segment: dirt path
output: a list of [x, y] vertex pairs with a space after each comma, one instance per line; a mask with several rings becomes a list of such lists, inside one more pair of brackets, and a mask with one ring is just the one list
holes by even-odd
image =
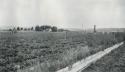
[[67, 67], [58, 71], [55, 72], [80, 72], [89, 66], [93, 63], [95, 62], [104, 56], [108, 54], [113, 50], [117, 48], [120, 48], [118, 47], [124, 44], [123, 42], [120, 43], [106, 49], [103, 51], [101, 51], [84, 59], [75, 63], [70, 67]]

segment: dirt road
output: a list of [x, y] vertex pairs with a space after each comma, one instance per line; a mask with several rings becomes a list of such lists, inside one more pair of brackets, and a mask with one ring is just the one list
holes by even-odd
[[94, 63], [98, 60], [102, 58], [104, 56], [108, 54], [112, 51], [116, 49], [116, 48], [120, 48], [118, 47], [124, 44], [123, 42], [120, 43], [106, 49], [103, 51], [97, 52], [97, 53], [86, 58], [73, 64], [70, 68], [68, 67], [65, 68], [57, 71], [55, 72], [81, 72], [82, 71], [93, 63]]

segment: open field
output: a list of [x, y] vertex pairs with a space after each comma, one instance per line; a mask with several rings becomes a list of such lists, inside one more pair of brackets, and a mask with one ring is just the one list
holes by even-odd
[[94, 64], [93, 64], [85, 70], [81, 72], [125, 72], [125, 43], [124, 45], [114, 51], [109, 54], [105, 56]]
[[58, 71], [55, 72], [80, 72], [87, 68], [88, 67], [92, 64], [99, 60], [103, 57], [108, 54], [114, 50], [118, 48], [125, 43], [123, 42], [120, 43], [116, 44], [111, 47], [104, 49], [106, 50], [100, 51], [98, 52], [83, 59], [79, 61], [78, 61], [72, 65], [72, 68], [67, 67], [62, 69]]
[[[8, 32], [1, 32], [0, 35], [0, 72], [16, 72], [18, 68], [18, 72], [27, 72], [25, 71], [32, 72], [53, 72], [60, 69], [73, 64], [73, 63], [99, 51], [103, 50], [108, 47], [120, 42], [124, 40], [124, 38], [125, 34], [123, 33], [95, 33], [97, 34], [93, 33], [73, 32], [67, 32], [67, 34], [64, 32], [20, 32], [13, 34], [12, 34]], [[35, 71], [30, 71], [33, 70]], [[39, 71], [36, 71], [37, 70]]]

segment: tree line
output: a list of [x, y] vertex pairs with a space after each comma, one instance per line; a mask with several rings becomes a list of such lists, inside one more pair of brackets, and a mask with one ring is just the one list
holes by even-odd
[[51, 32], [64, 31], [64, 29], [59, 29], [55, 26], [45, 25], [40, 26], [38, 24], [37, 26], [28, 28], [19, 27], [15, 27], [11, 29], [8, 30], [11, 31], [38, 31], [47, 32]]
[[35, 31], [41, 31], [45, 32], [48, 31], [57, 32], [58, 30], [59, 29], [55, 26], [44, 25], [42, 26], [37, 26], [35, 27]]
[[13, 30], [20, 31], [31, 31], [35, 29], [33, 27], [29, 28], [17, 27], [13, 27], [15, 28], [10, 28], [9, 31], [15, 31]]

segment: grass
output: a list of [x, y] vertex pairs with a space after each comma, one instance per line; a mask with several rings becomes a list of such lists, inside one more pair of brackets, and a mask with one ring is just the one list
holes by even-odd
[[[34, 66], [35, 68], [33, 72], [41, 72], [42, 69], [42, 72], [53, 72], [62, 68], [72, 65], [72, 63], [73, 63], [86, 57], [87, 56], [97, 52], [106, 48], [118, 42], [119, 39], [119, 42], [123, 40], [123, 35], [119, 34], [117, 34], [116, 38], [113, 33], [107, 34], [98, 33], [96, 34], [91, 33], [75, 32], [69, 32], [67, 33], [67, 37], [65, 37], [65, 32], [59, 32], [55, 33], [49, 32], [21, 32], [14, 34], [6, 33], [2, 32], [4, 33], [0, 33], [0, 49], [1, 53], [0, 58], [1, 63], [4, 63], [3, 67], [1, 64], [0, 69], [0, 71], [3, 72], [12, 72], [16, 71], [15, 65], [19, 65], [21, 70], [24, 72], [29, 71], [27, 72], [32, 72], [28, 69], [30, 69], [30, 67]], [[5, 63], [4, 61], [5, 59]], [[18, 72], [20, 72], [19, 70]], [[65, 39], [66, 38], [68, 39]]]
[[[71, 65], [75, 62], [82, 59], [82, 58], [86, 57], [89, 52], [87, 45], [86, 47], [82, 47], [72, 48], [71, 49], [66, 51], [63, 53], [58, 55], [57, 53], [55, 56], [57, 58], [53, 58], [54, 54], [52, 57], [52, 59], [50, 59], [51, 57], [50, 55], [49, 60], [46, 61], [40, 64], [36, 65], [36, 66], [35, 72], [37, 72], [36, 70], [40, 70], [38, 72], [42, 72], [40, 71], [45, 72], [55, 72], [55, 71], [65, 67], [69, 65]], [[24, 70], [27, 71], [29, 70]]]
[[125, 48], [125, 43], [124, 45], [120, 47], [114, 51], [109, 54], [105, 56], [94, 64], [93, 64], [85, 70], [81, 72], [124, 72], [125, 70], [125, 51], [124, 53], [125, 49], [124, 46]]

